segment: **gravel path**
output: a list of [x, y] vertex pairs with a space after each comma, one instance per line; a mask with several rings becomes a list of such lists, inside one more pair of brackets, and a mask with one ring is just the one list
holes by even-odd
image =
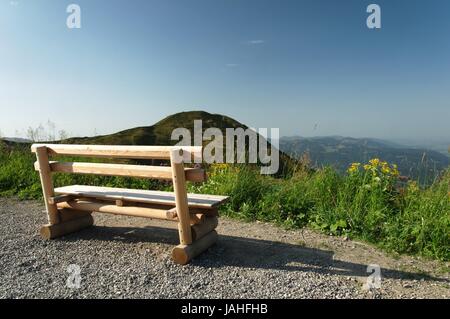
[[[257, 223], [245, 223], [224, 218], [220, 219], [218, 244], [186, 266], [175, 265], [170, 258], [171, 248], [177, 244], [177, 234], [174, 223], [99, 214], [94, 214], [95, 226], [60, 239], [45, 241], [38, 236], [39, 226], [45, 222], [44, 205], [40, 202], [0, 198], [0, 298], [277, 298], [354, 298], [427, 297], [450, 298], [448, 264], [421, 260], [416, 258], [387, 256], [369, 245], [319, 234], [309, 230], [299, 231], [288, 231], [267, 224]], [[368, 275], [366, 271], [369, 264], [380, 264], [382, 277], [381, 288], [368, 290], [363, 287]], [[79, 265], [81, 273], [81, 287], [77, 289], [65, 286], [69, 275], [67, 269], [70, 264]]]

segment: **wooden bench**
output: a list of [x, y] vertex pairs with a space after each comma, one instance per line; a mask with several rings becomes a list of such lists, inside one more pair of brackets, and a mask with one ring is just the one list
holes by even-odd
[[[96, 212], [168, 220], [177, 222], [180, 242], [172, 251], [173, 260], [180, 264], [185, 264], [215, 243], [217, 238], [218, 207], [228, 199], [224, 196], [193, 194], [187, 194], [186, 181], [201, 182], [207, 180], [204, 169], [184, 167], [182, 158], [191, 158], [202, 151], [202, 147], [140, 146], [73, 145], [53, 144], [32, 144], [32, 152], [36, 153], [37, 159], [35, 169], [39, 171], [48, 219], [48, 224], [42, 226], [40, 233], [43, 238], [50, 239], [65, 235], [93, 225], [92, 212]], [[174, 192], [169, 192], [80, 185], [72, 185], [54, 188], [51, 176], [53, 172], [146, 178], [172, 181]], [[170, 166], [159, 166], [101, 163], [73, 162], [63, 162], [49, 161], [50, 156], [64, 156], [100, 157], [120, 159], [165, 160], [170, 161]]]

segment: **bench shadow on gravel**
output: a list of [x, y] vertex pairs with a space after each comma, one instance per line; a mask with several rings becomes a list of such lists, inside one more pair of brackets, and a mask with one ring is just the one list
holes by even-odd
[[[269, 269], [289, 271], [314, 272], [322, 274], [332, 274], [344, 276], [355, 276], [366, 277], [370, 275], [367, 271], [367, 265], [333, 259], [334, 251], [305, 247], [298, 245], [279, 242], [231, 236], [219, 234], [218, 243], [190, 262], [192, 266], [221, 268], [227, 266], [250, 268]], [[151, 226], [141, 227], [120, 227], [96, 226], [55, 240], [66, 241], [91, 240], [112, 241], [119, 241], [126, 244], [147, 243], [157, 243], [175, 246], [179, 244], [178, 237], [178, 231], [175, 229]], [[422, 273], [417, 273], [381, 268], [381, 274], [383, 278], [450, 282], [446, 279], [435, 277]]]

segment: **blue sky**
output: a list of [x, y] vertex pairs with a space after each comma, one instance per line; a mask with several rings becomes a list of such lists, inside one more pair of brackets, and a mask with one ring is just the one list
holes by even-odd
[[[49, 119], [73, 135], [90, 135], [96, 133], [110, 133], [131, 127], [149, 125], [174, 112], [199, 109], [228, 115], [253, 127], [279, 127], [282, 135], [340, 135], [360, 137], [399, 138], [427, 138], [450, 137], [450, 0], [421, 1], [407, 0], [382, 1], [344, 0], [340, 1], [262, 0], [109, 0], [0, 0], [0, 130], [4, 136], [15, 135], [28, 127], [46, 123]], [[379, 4], [382, 11], [382, 29], [371, 30], [366, 27], [366, 6], [371, 3]], [[66, 8], [71, 2], [81, 6], [81, 29], [68, 29], [66, 25]]]

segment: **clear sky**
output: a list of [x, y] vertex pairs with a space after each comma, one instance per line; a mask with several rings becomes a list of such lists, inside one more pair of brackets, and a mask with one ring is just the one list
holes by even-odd
[[[225, 114], [253, 127], [279, 127], [282, 135], [341, 135], [358, 137], [403, 138], [450, 137], [450, 1], [381, 0], [308, 0], [131, 0], [0, 0], [0, 130], [4, 136], [11, 136], [50, 120], [74, 135], [90, 135], [96, 133], [110, 133], [131, 127], [151, 125], [163, 117], [179, 111], [200, 110]], [[381, 6], [382, 29], [371, 30], [366, 27], [366, 6], [374, 2]], [[71, 2], [81, 6], [81, 29], [68, 29], [66, 8]]]

